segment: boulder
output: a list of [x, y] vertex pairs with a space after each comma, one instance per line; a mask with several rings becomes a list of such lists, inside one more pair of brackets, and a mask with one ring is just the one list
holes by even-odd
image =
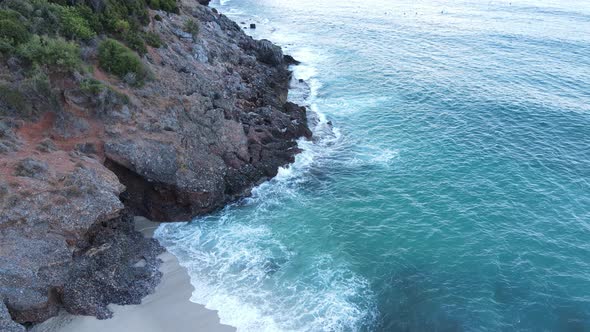
[[257, 55], [258, 60], [264, 63], [276, 66], [283, 64], [283, 59], [284, 60], [282, 51], [280, 47], [274, 44], [268, 40], [262, 39], [257, 44]]
[[290, 55], [284, 55], [284, 62], [289, 65], [298, 65], [301, 63], [295, 59]]
[[164, 250], [155, 239], [147, 239], [139, 232], [135, 230], [132, 216], [125, 212], [121, 217], [96, 224], [87, 232], [87, 242], [74, 253], [74, 259], [63, 286], [62, 297], [63, 305], [68, 312], [76, 314], [95, 316], [100, 319], [112, 318], [112, 313], [106, 306], [112, 303], [121, 305], [130, 304], [140, 304], [142, 298], [151, 293], [159, 282], [162, 275], [158, 268], [161, 263], [157, 256]]

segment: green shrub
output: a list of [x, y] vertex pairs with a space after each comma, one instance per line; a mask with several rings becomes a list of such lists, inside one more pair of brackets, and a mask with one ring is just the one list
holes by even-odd
[[33, 112], [31, 106], [21, 92], [8, 86], [9, 85], [0, 84], [0, 104], [4, 107], [0, 107], [0, 114], [3, 114], [5, 112], [15, 112], [21, 114], [29, 115]]
[[[156, 8], [171, 11], [177, 10], [176, 0], [0, 0], [0, 20], [7, 20], [0, 31], [0, 49], [11, 49], [12, 41], [12, 36], [1, 36], [21, 32], [24, 27], [32, 34], [53, 36], [62, 36], [68, 39], [83, 40], [88, 40], [99, 34], [107, 34], [119, 39], [138, 52], [142, 53], [146, 52], [145, 43], [142, 28], [150, 22], [148, 4]], [[19, 30], [12, 29], [17, 23], [21, 25]]]
[[36, 65], [45, 65], [54, 67], [55, 69], [66, 70], [72, 70], [80, 68], [81, 63], [79, 46], [73, 42], [69, 42], [61, 38], [45, 37], [35, 35], [27, 42], [20, 45], [17, 49], [17, 54], [23, 58]]
[[100, 34], [104, 32], [104, 28], [101, 20], [101, 16], [96, 13], [89, 7], [85, 5], [77, 5], [76, 8], [80, 16], [84, 18], [90, 27], [96, 34]]
[[99, 47], [99, 63], [100, 67], [107, 71], [120, 77], [120, 78], [124, 78], [130, 74], [134, 76], [137, 83], [141, 84], [142, 81], [147, 78], [148, 72], [138, 56], [131, 50], [116, 40], [108, 38], [101, 43]]
[[179, 12], [176, 0], [149, 0], [148, 4], [150, 8], [157, 10], [162, 10], [168, 12], [177, 13]]
[[49, 2], [57, 4], [62, 6], [66, 6], [70, 5], [73, 1], [69, 0], [48, 0]]
[[78, 9], [74, 7], [65, 7], [56, 5], [56, 11], [59, 15], [60, 21], [64, 36], [73, 39], [88, 40], [94, 37], [95, 33], [88, 21], [84, 17]]
[[32, 0], [33, 10], [27, 17], [28, 21], [31, 22], [31, 30], [34, 34], [55, 36], [61, 35], [70, 39], [88, 40], [95, 36], [96, 21], [96, 17], [88, 7], [82, 5], [78, 6], [70, 6], [58, 3], [51, 3], [45, 0]]
[[193, 37], [193, 39], [196, 39], [198, 34], [200, 30], [200, 26], [198, 22], [195, 20], [191, 18], [189, 18], [184, 24], [184, 31], [191, 34]]
[[99, 109], [107, 109], [113, 107], [117, 105], [125, 105], [129, 103], [129, 97], [126, 95], [113, 89], [112, 87], [97, 80], [93, 78], [85, 78], [80, 84], [80, 89], [84, 92], [96, 98], [92, 99], [99, 105]]
[[37, 95], [45, 97], [49, 97], [52, 93], [51, 88], [51, 84], [48, 75], [44, 72], [40, 70], [33, 71], [31, 76], [27, 77], [23, 82], [23, 86], [25, 90], [34, 91]]
[[145, 0], [103, 0], [104, 7], [102, 11], [96, 14], [99, 16], [105, 30], [112, 33], [119, 32], [117, 29], [118, 28], [117, 23], [121, 20], [127, 21], [130, 25], [130, 29], [148, 24], [150, 20]]
[[92, 95], [96, 95], [103, 91], [105, 89], [105, 85], [101, 82], [95, 79], [91, 78], [88, 78], [83, 80], [80, 84], [80, 89], [85, 92]]
[[52, 89], [52, 85], [46, 72], [39, 68], [35, 67], [27, 73], [29, 75], [22, 82], [19, 87], [19, 91], [25, 95], [27, 101], [38, 114], [47, 111], [54, 111], [61, 110], [60, 95], [56, 93]]
[[160, 0], [149, 0], [149, 7], [153, 9], [157, 9], [156, 10], [160, 9]]
[[146, 49], [145, 43], [140, 34], [136, 32], [129, 32], [125, 34], [124, 34], [123, 38], [127, 46], [141, 55], [143, 55], [148, 52], [147, 51], [147, 47]]
[[154, 17], [154, 20], [157, 21], [162, 21], [162, 17], [160, 15], [156, 14]]
[[2, 8], [10, 9], [15, 11], [28, 18], [35, 9], [32, 3], [31, 2], [33, 1], [19, 0], [5, 0], [2, 4]]
[[15, 52], [15, 48], [11, 41], [6, 39], [0, 38], [0, 54], [12, 54]]
[[39, 9], [35, 11], [33, 16], [27, 19], [31, 25], [30, 29], [31, 33], [39, 35], [43, 35], [56, 36], [58, 32], [62, 31], [62, 28], [58, 13], [55, 12], [55, 8], [48, 5], [47, 6], [43, 6]]
[[11, 9], [4, 9], [0, 10], [0, 19], [4, 20], [4, 19], [16, 21], [19, 21], [22, 16], [18, 12]]
[[164, 44], [160, 37], [160, 35], [156, 33], [152, 32], [146, 32], [143, 37], [146, 43], [151, 46], [155, 48], [159, 48], [163, 46]]
[[178, 7], [176, 3], [176, 0], [160, 0], [160, 9], [161, 9], [168, 12], [177, 13], [179, 12]]
[[0, 39], [9, 44], [15, 46], [25, 42], [31, 37], [27, 29], [19, 21], [12, 19], [0, 19]]
[[130, 28], [130, 24], [126, 20], [120, 19], [115, 22], [115, 26], [114, 26], [117, 32], [123, 33], [128, 31]]

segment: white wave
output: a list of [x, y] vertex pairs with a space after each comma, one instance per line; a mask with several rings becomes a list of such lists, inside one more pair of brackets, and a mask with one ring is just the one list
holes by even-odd
[[298, 79], [302, 79], [307, 81], [310, 80], [316, 76], [318, 72], [316, 67], [311, 64], [317, 63], [321, 56], [312, 50], [308, 48], [296, 48], [298, 49], [285, 48], [285, 51], [289, 53], [298, 61], [302, 63], [291, 68], [293, 71], [294, 76]]
[[395, 165], [400, 153], [399, 149], [394, 149], [370, 145], [359, 144], [358, 140], [347, 136], [343, 137], [340, 137], [337, 142], [341, 146], [346, 146], [349, 150], [350, 146], [354, 146], [355, 150], [353, 153], [341, 154], [338, 159], [333, 160], [336, 164], [351, 168], [366, 167], [376, 167], [389, 169]]
[[[302, 64], [292, 67], [294, 79], [289, 97], [292, 101], [308, 106], [309, 124], [314, 134], [314, 140], [299, 139], [298, 144], [303, 151], [295, 156], [295, 163], [279, 169], [276, 177], [254, 188], [251, 195], [240, 203], [228, 206], [220, 213], [200, 218], [189, 224], [163, 224], [156, 232], [156, 236], [179, 260], [188, 270], [194, 289], [191, 301], [205, 305], [209, 309], [217, 310], [222, 323], [237, 327], [239, 331], [338, 331], [357, 330], [375, 309], [371, 307], [372, 295], [366, 280], [353, 273], [346, 262], [335, 262], [331, 255], [326, 253], [304, 258], [302, 271], [288, 272], [299, 258], [297, 248], [287, 248], [281, 239], [281, 234], [273, 234], [268, 217], [287, 200], [300, 198], [299, 187], [319, 159], [329, 154], [332, 148], [340, 139], [340, 133], [319, 109], [317, 101], [322, 85], [318, 77], [318, 53], [311, 49], [290, 47], [289, 52]], [[220, 0], [222, 6], [227, 2]]]
[[[357, 303], [358, 298], [372, 299], [367, 281], [357, 276], [342, 262], [335, 262], [330, 255], [324, 254], [313, 257], [305, 257], [306, 262], [311, 262], [297, 273], [282, 271], [289, 269], [291, 260], [297, 255], [282, 244], [265, 225], [247, 224], [236, 222], [227, 222], [222, 225], [214, 225], [211, 220], [205, 220], [197, 227], [189, 227], [183, 224], [169, 224], [158, 229], [157, 236], [189, 271], [194, 289], [191, 300], [218, 311], [222, 323], [237, 327], [239, 331], [331, 331], [354, 330], [367, 319], [367, 310], [374, 312], [373, 308]], [[242, 219], [242, 214], [227, 211], [223, 214], [228, 218]]]
[[374, 155], [371, 160], [376, 163], [380, 163], [383, 164], [388, 165], [398, 156], [399, 152], [398, 150], [384, 149], [380, 150], [378, 154]]
[[[239, 204], [227, 206], [221, 213], [197, 219], [191, 224], [165, 224], [158, 228], [156, 236], [178, 259], [188, 269], [194, 288], [191, 301], [205, 305], [209, 309], [217, 310], [222, 323], [237, 327], [239, 331], [335, 331], [356, 330], [375, 309], [370, 307], [372, 295], [367, 281], [353, 273], [344, 262], [334, 262], [330, 254], [323, 254], [316, 257], [305, 257], [305, 271], [301, 274], [290, 274], [284, 271], [298, 253], [284, 245], [277, 234], [273, 234], [265, 218], [289, 198], [298, 198], [300, 183], [304, 181], [318, 158], [328, 153], [330, 145], [337, 141], [340, 136], [314, 102], [318, 91], [313, 89], [305, 100], [309, 107], [309, 117], [314, 119], [312, 129], [316, 138], [312, 141], [300, 138], [298, 144], [302, 152], [296, 156], [293, 164], [280, 168], [276, 177], [254, 188], [251, 196]], [[358, 298], [366, 300], [360, 303]]]

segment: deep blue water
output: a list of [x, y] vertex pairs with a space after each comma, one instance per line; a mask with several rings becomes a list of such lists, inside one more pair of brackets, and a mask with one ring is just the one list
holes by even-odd
[[310, 116], [318, 118], [314, 142], [300, 142], [304, 150], [292, 167], [282, 170], [277, 178], [256, 188], [253, 197], [189, 224], [163, 225], [157, 235], [189, 270], [196, 289], [192, 299], [220, 312], [221, 321], [238, 327], [240, 331], [590, 331], [590, 1], [402, 1], [234, 0], [212, 5], [235, 20], [258, 25], [252, 36], [274, 40], [303, 63], [294, 69], [296, 78], [306, 79], [305, 85], [294, 81], [291, 99], [310, 106]]

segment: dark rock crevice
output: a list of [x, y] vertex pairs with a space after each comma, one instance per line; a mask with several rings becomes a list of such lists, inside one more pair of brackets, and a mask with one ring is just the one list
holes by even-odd
[[215, 205], [199, 209], [196, 204], [200, 201], [207, 200], [207, 193], [193, 193], [192, 195], [183, 193], [177, 188], [172, 185], [149, 179], [107, 157], [105, 161], [105, 166], [115, 173], [126, 189], [119, 197], [128, 210], [135, 215], [142, 216], [154, 221], [166, 222], [175, 221], [187, 221], [196, 215], [209, 212], [218, 207], [222, 206], [222, 201]]

